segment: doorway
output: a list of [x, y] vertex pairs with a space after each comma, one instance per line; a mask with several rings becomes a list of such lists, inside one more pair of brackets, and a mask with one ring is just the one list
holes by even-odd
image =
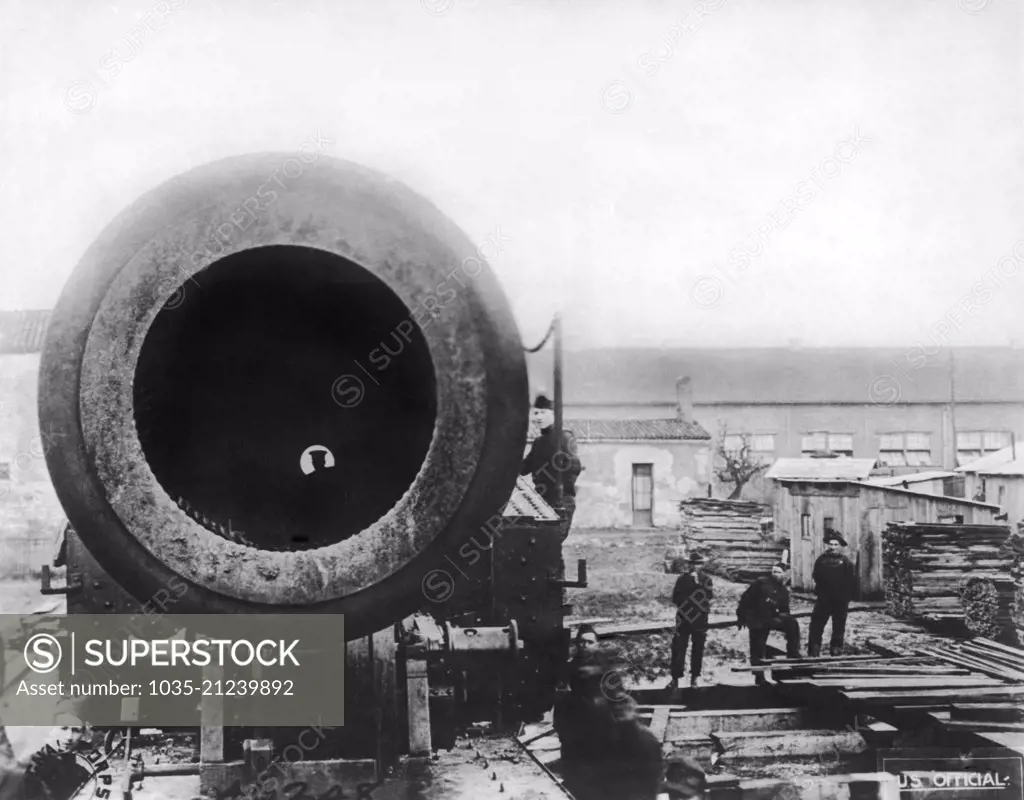
[[632, 497], [633, 527], [653, 527], [653, 464], [647, 463], [645, 464], [633, 464], [632, 471]]

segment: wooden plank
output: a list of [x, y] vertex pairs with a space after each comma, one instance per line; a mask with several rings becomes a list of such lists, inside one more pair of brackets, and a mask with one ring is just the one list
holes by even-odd
[[998, 684], [991, 679], [983, 678], [973, 680], [954, 677], [949, 679], [890, 679], [866, 680], [860, 677], [849, 679], [823, 679], [815, 678], [810, 682], [816, 686], [854, 691], [892, 691], [907, 690], [919, 687], [926, 689], [944, 689], [952, 691], [967, 688], [996, 688], [1006, 684]]
[[899, 800], [900, 796], [897, 776], [889, 773], [856, 773], [847, 775], [829, 775], [817, 777], [812, 781], [773, 778], [763, 779], [745, 779], [734, 785], [719, 788], [709, 783], [706, 795], [707, 800], [777, 800], [780, 796], [793, 800]]
[[998, 722], [1024, 722], [1024, 706], [1012, 703], [998, 703], [984, 704], [958, 703], [951, 706], [951, 719], [963, 721], [980, 720]]
[[722, 753], [722, 758], [770, 758], [821, 755], [827, 753], [857, 754], [865, 751], [868, 747], [862, 736], [855, 731], [807, 730], [792, 731], [730, 732], [713, 733], [711, 737]]
[[527, 737], [521, 738], [518, 741], [525, 747], [541, 739], [549, 736], [555, 733], [554, 727], [550, 727], [542, 731], [535, 733]]
[[959, 665], [992, 677], [1013, 682], [1024, 682], [1024, 673], [994, 666], [976, 658], [959, 653], [955, 653], [945, 650], [922, 648], [918, 651], [947, 662]]
[[1024, 664], [1021, 659], [986, 648], [973, 646], [969, 642], [961, 646], [962, 652], [987, 661], [1016, 670], [1021, 668]]
[[1011, 701], [1024, 699], [1024, 686], [1001, 685], [992, 687], [968, 687], [951, 691], [947, 689], [922, 688], [915, 691], [893, 690], [885, 692], [856, 690], [846, 690], [839, 693], [848, 700], [867, 705], [896, 705], [915, 706], [940, 704], [947, 706], [953, 703], [970, 700], [987, 699], [998, 701]]
[[674, 741], [695, 736], [706, 736], [714, 732], [725, 732], [759, 730], [795, 730], [805, 725], [806, 710], [800, 708], [791, 707], [787, 708], [777, 708], [725, 710], [717, 709], [698, 711], [675, 712], [670, 715], [667, 737]]
[[655, 710], [649, 729], [656, 738], [659, 743], [664, 741], [669, 722], [670, 707], [661, 707]]
[[951, 719], [943, 724], [945, 728], [949, 730], [970, 731], [992, 731], [1024, 733], [1024, 723], [1011, 723], [975, 720], [953, 720]]
[[756, 666], [746, 665], [730, 668], [735, 672], [757, 672], [773, 668], [778, 670], [791, 669], [814, 669], [819, 667], [870, 664], [886, 665], [891, 664], [927, 664], [930, 659], [922, 656], [910, 656], [891, 659], [883, 659], [877, 656], [866, 656], [847, 656], [831, 658], [826, 657], [793, 659], [781, 658], [767, 660], [765, 664]]

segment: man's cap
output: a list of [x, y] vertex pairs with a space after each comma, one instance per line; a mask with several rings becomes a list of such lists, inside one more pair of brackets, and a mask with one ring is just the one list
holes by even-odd
[[847, 542], [837, 531], [830, 531], [825, 534], [824, 538], [824, 542], [827, 543], [831, 541], [835, 541], [839, 543], [843, 547], [847, 546]]
[[705, 563], [706, 559], [701, 553], [694, 552], [689, 555], [688, 559], [689, 563], [694, 564], [700, 564]]
[[687, 756], [673, 756], [667, 761], [664, 784], [664, 789], [674, 798], [685, 798], [698, 797], [704, 793], [707, 783], [705, 771], [698, 762]]
[[788, 565], [782, 562], [777, 562], [773, 565], [773, 569], [776, 568], [783, 569], [781, 570], [786, 571], [790, 568]]
[[545, 410], [553, 410], [553, 405], [550, 399], [544, 394], [538, 394], [535, 399], [534, 404], [534, 409]]

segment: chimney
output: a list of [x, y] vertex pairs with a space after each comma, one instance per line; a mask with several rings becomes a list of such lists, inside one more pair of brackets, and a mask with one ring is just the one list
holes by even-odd
[[677, 406], [677, 419], [686, 422], [693, 422], [693, 396], [691, 378], [688, 376], [676, 379]]

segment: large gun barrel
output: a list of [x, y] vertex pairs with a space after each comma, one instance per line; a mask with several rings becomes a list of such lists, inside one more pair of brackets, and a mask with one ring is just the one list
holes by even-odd
[[508, 303], [477, 247], [428, 201], [377, 172], [321, 155], [311, 164], [282, 153], [229, 158], [185, 173], [150, 192], [116, 218], [86, 252], [69, 280], [52, 316], [41, 363], [39, 403], [49, 471], [71, 524], [93, 556], [115, 580], [143, 603], [177, 577], [188, 586], [174, 613], [317, 612], [346, 614], [346, 636], [354, 639], [389, 625], [423, 605], [421, 582], [433, 564], [505, 506], [515, 482], [526, 436], [529, 401], [523, 347]]

